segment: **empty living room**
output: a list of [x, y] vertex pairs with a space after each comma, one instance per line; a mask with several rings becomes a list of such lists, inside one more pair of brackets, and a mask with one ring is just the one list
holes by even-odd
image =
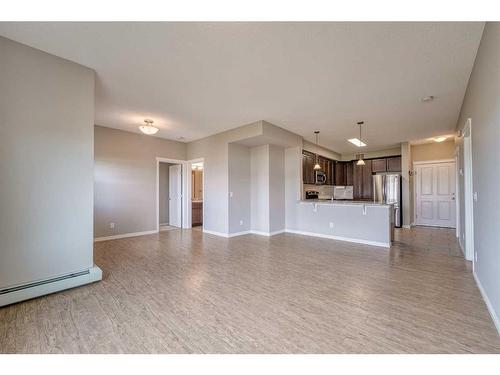
[[239, 7], [227, 1], [205, 2], [75, 2], [73, 7], [56, 0], [44, 5], [27, 1], [10, 4], [0, 16], [0, 363], [6, 371], [71, 372], [204, 371], [218, 373], [269, 371], [314, 372], [353, 371], [382, 373], [440, 371], [491, 373], [500, 366], [500, 203], [498, 198], [500, 150], [500, 12], [482, 2], [460, 6], [424, 1], [405, 7], [396, 2], [315, 3], [257, 2]]

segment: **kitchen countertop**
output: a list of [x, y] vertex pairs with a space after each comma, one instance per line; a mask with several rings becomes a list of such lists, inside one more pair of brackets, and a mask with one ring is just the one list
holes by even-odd
[[331, 205], [356, 205], [375, 206], [379, 206], [388, 207], [393, 205], [394, 204], [390, 204], [370, 201], [354, 200], [341, 200], [321, 199], [303, 199], [305, 200], [300, 200], [299, 203], [311, 203]]

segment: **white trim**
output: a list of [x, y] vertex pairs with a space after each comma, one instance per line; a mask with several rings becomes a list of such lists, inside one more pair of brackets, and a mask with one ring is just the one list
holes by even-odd
[[411, 229], [411, 226], [415, 226], [415, 223], [411, 223], [410, 225], [402, 225], [402, 228], [407, 229]]
[[99, 242], [103, 241], [119, 239], [124, 238], [140, 236], [158, 233], [160, 231], [158, 230], [149, 230], [151, 231], [134, 232], [130, 233], [126, 233], [117, 235], [109, 236], [94, 238], [94, 242]]
[[229, 234], [221, 232], [213, 231], [205, 229], [203, 229], [203, 233], [205, 233], [221, 237], [229, 238]]
[[[182, 175], [184, 176], [187, 162], [184, 160], [164, 158], [162, 157], [156, 157], [156, 199], [155, 203], [156, 209], [156, 230], [159, 231], [160, 222], [159, 213], [159, 163], [161, 162], [174, 164], [181, 165], [182, 171]], [[181, 222], [182, 228], [185, 228], [184, 221], [185, 214], [184, 211], [185, 203], [184, 205], [186, 193], [185, 190], [185, 185], [186, 184], [182, 183], [182, 200], [181, 204], [182, 208], [182, 212], [181, 216], [182, 218]]]
[[5, 293], [0, 296], [0, 306], [4, 306], [29, 299], [76, 287], [102, 280], [102, 272], [100, 268], [95, 266], [88, 270], [89, 272], [85, 274], [61, 279], [54, 281], [32, 286]]
[[214, 235], [227, 238], [237, 237], [238, 236], [252, 234], [269, 237], [286, 232], [286, 230], [284, 229], [272, 232], [268, 232], [251, 230], [244, 231], [232, 233], [225, 233], [207, 230], [203, 228], [203, 232], [205, 233]]
[[[188, 198], [185, 204], [186, 209], [185, 222], [185, 228], [192, 228], [192, 172], [192, 164], [195, 163], [203, 162], [202, 185], [203, 185], [202, 198], [203, 204], [205, 201], [205, 173], [206, 167], [205, 163], [204, 158], [197, 158], [186, 161], [186, 189], [185, 193]], [[203, 214], [202, 221], [202, 229], [205, 224], [205, 207], [203, 207], [202, 214]]]
[[440, 159], [438, 160], [420, 161], [415, 161], [414, 160], [413, 165], [432, 164], [445, 163], [455, 162], [455, 159]]
[[229, 238], [243, 235], [252, 234], [252, 231], [240, 231], [242, 232], [237, 232], [228, 234], [227, 237]]
[[500, 336], [500, 321], [499, 317], [494, 309], [492, 304], [487, 295], [476, 273], [477, 272], [473, 272], [474, 280], [475, 280], [479, 290], [486, 305], [494, 324], [497, 330], [497, 332]]
[[465, 258], [473, 262], [473, 271], [475, 266], [474, 230], [474, 209], [473, 194], [474, 190], [473, 185], [473, 172], [472, 149], [472, 137], [471, 118], [467, 118], [463, 131], [464, 163], [464, 206], [465, 210], [464, 215], [465, 228], [464, 226], [465, 240]]
[[284, 230], [288, 233], [292, 233], [296, 234], [316, 237], [332, 239], [336, 240], [363, 244], [381, 247], [388, 248], [392, 247], [390, 243], [388, 243], [358, 239], [349, 238], [338, 236], [322, 234], [312, 232], [308, 232], [289, 229]]

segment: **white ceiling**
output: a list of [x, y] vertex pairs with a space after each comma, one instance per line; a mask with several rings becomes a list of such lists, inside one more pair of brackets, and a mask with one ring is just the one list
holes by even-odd
[[[320, 129], [320, 144], [341, 153], [353, 153], [358, 149], [345, 140], [357, 136], [356, 120], [365, 120], [363, 138], [368, 145], [365, 151], [387, 148], [404, 141], [431, 137], [449, 133], [454, 129], [483, 29], [484, 23], [272, 23], [0, 23], [1, 35], [95, 69], [96, 73], [96, 124], [135, 132], [144, 118], [152, 118], [161, 129], [157, 136], [172, 139], [183, 137], [186, 142], [258, 120], [266, 120], [314, 141], [313, 130]], [[434, 94], [435, 100], [431, 103], [421, 103], [420, 97]]]

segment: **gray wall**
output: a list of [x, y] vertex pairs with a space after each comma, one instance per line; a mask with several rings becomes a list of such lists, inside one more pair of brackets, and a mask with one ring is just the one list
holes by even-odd
[[169, 224], [169, 167], [174, 164], [167, 163], [161, 162], [159, 164], [159, 224]]
[[[108, 128], [96, 126], [95, 130], [94, 211], [94, 237], [101, 237], [138, 232], [155, 230], [157, 226], [156, 208], [156, 157], [160, 157], [181, 160], [186, 160], [186, 144], [179, 142]], [[115, 223], [115, 229], [110, 228], [110, 222]]]
[[269, 192], [269, 145], [264, 145], [251, 148], [251, 230], [268, 233], [270, 228], [269, 205], [270, 201]]
[[[498, 197], [500, 178], [498, 163], [500, 159], [500, 150], [499, 146], [500, 134], [500, 22], [490, 22], [486, 24], [466, 93], [458, 122], [457, 128], [462, 130], [467, 118], [471, 118], [472, 130], [473, 189], [478, 195], [478, 200], [474, 204], [474, 246], [477, 253], [477, 261], [475, 265], [475, 272], [496, 313], [497, 319], [500, 315], [500, 223], [499, 215], [500, 209], [500, 201]], [[460, 191], [464, 192], [464, 184], [463, 177], [459, 176]], [[463, 147], [460, 141], [461, 150], [460, 154], [463, 158]], [[463, 160], [459, 163], [463, 169]], [[459, 197], [463, 200], [463, 193]]]
[[251, 190], [250, 167], [250, 149], [242, 145], [231, 143], [228, 146], [229, 157], [228, 162], [228, 170], [229, 206], [229, 233], [236, 233], [250, 230], [250, 200]]
[[274, 145], [269, 145], [269, 232], [281, 231], [285, 229], [285, 184], [284, 149]]
[[0, 37], [0, 169], [2, 174], [0, 186], [0, 288], [17, 285], [88, 269], [93, 266], [92, 219], [93, 195], [93, 132], [94, 110], [94, 72], [82, 66]]

